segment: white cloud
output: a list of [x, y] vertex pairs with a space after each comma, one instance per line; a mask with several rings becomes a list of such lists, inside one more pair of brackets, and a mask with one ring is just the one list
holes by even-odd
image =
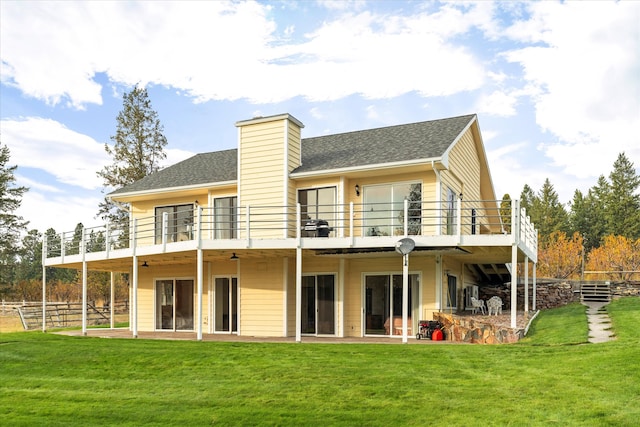
[[10, 149], [12, 164], [16, 164], [20, 167], [40, 169], [50, 174], [59, 182], [87, 189], [94, 189], [102, 187], [102, 181], [95, 173], [110, 162], [103, 145], [86, 135], [78, 133], [53, 120], [35, 117], [30, 117], [18, 120], [6, 119], [1, 121], [2, 140]]
[[[173, 87], [201, 101], [249, 99], [257, 103], [277, 102], [299, 96], [315, 101], [332, 100], [355, 94], [373, 99], [397, 96], [414, 91], [424, 96], [441, 96], [478, 88], [487, 73], [469, 50], [447, 40], [467, 30], [479, 19], [484, 26], [487, 14], [485, 6], [461, 7], [447, 3], [435, 12], [422, 11], [408, 16], [349, 12], [359, 9], [360, 3], [349, 3], [348, 9], [336, 18], [327, 21], [297, 42], [289, 39], [290, 31], [285, 31], [286, 40], [276, 40], [277, 25], [270, 17], [270, 7], [255, 2], [82, 2], [3, 2], [1, 27], [3, 72], [3, 83], [17, 86], [26, 94], [53, 104], [64, 102], [79, 108], [88, 103], [101, 103], [101, 87], [93, 80], [96, 73], [106, 73], [112, 81], [130, 85], [152, 83]], [[327, 5], [346, 7], [342, 2]]]
[[512, 116], [516, 114], [517, 97], [512, 94], [507, 93], [503, 91], [494, 91], [493, 93], [479, 97], [474, 110], [480, 113], [484, 113], [496, 116]]
[[507, 29], [506, 34], [517, 40], [535, 45], [511, 51], [505, 57], [522, 66], [524, 79], [533, 90], [537, 122], [540, 127], [554, 135], [558, 140], [540, 144], [540, 149], [564, 172], [579, 178], [596, 177], [609, 169], [618, 153], [624, 151], [636, 164], [640, 158], [640, 146], [637, 142], [637, 135], [640, 128], [640, 27], [640, 2], [537, 2], [529, 4], [531, 17]]
[[16, 172], [15, 177], [18, 186], [23, 186], [27, 187], [31, 191], [38, 191], [46, 193], [60, 193], [63, 191], [58, 187], [31, 179]]
[[52, 195], [53, 194], [31, 190], [23, 195], [21, 207], [15, 212], [29, 221], [28, 229], [36, 229], [41, 232], [45, 232], [48, 228], [53, 228], [58, 232], [73, 231], [78, 222], [82, 222], [85, 227], [90, 227], [102, 225], [102, 220], [95, 219], [98, 209], [99, 202], [103, 200], [99, 197], [87, 197], [71, 196], [67, 193]]

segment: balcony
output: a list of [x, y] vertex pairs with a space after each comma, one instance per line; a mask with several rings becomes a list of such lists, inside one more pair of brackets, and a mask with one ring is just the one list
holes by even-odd
[[409, 236], [415, 240], [417, 247], [446, 248], [471, 246], [508, 247], [515, 245], [533, 262], [537, 261], [537, 231], [517, 201], [512, 201], [509, 207], [509, 223], [499, 212], [500, 201], [484, 201], [458, 200], [454, 203], [404, 200], [398, 203], [370, 204], [356, 203], [314, 206], [312, 210], [307, 206], [244, 206], [218, 211], [211, 207], [198, 207], [178, 213], [136, 218], [123, 226], [112, 224], [84, 229], [80, 232], [66, 232], [44, 241], [45, 265], [62, 266], [84, 260], [96, 260], [195, 250], [284, 249], [348, 250], [372, 248], [394, 248], [398, 239]]

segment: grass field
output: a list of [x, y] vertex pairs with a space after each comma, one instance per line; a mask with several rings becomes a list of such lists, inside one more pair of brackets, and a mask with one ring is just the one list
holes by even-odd
[[510, 345], [478, 345], [324, 344], [209, 342], [86, 338], [37, 332], [0, 334], [0, 425], [20, 426], [181, 425], [262, 425], [465, 426], [488, 425], [636, 426], [640, 417], [640, 297], [616, 300], [607, 306], [618, 340], [601, 344], [588, 344], [585, 307], [577, 304], [541, 313], [524, 341]]

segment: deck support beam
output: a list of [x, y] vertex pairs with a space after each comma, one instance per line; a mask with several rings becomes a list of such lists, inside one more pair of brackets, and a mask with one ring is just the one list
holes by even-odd
[[517, 271], [518, 265], [518, 261], [517, 257], [518, 253], [518, 248], [515, 243], [512, 247], [511, 275], [511, 292], [510, 327], [515, 329], [517, 325], [517, 287], [518, 275]]
[[82, 252], [82, 335], [85, 336], [87, 335], [87, 294], [88, 290], [87, 281], [87, 273], [86, 250], [86, 231], [83, 227], [82, 232], [82, 239], [80, 243]]
[[302, 289], [302, 251], [301, 247], [297, 247], [296, 250], [296, 327], [295, 325], [296, 334], [295, 338], [296, 342], [301, 342], [301, 319], [302, 311], [301, 309], [302, 297], [301, 293]]
[[535, 261], [533, 264], [533, 283], [532, 288], [533, 286], [533, 291], [532, 300], [533, 298], [532, 305], [532, 310], [535, 311], [537, 310], [537, 293], [536, 272], [537, 264]]
[[524, 310], [525, 316], [528, 314], [529, 310], [529, 294], [528, 290], [529, 286], [529, 274], [528, 270], [529, 260], [528, 256], [525, 256], [524, 265]]
[[110, 328], [114, 330], [115, 324], [115, 310], [114, 306], [115, 298], [115, 274], [112, 270], [110, 273]]
[[47, 247], [47, 238], [46, 233], [43, 238], [42, 259], [42, 333], [46, 332], [46, 269]]
[[202, 342], [203, 336], [203, 271], [203, 251], [200, 247], [197, 251], [197, 311], [198, 315], [197, 322], [197, 340]]

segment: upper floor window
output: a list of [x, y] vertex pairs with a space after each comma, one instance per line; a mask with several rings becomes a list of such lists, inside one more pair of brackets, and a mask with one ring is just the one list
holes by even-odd
[[[407, 223], [407, 230], [409, 235], [421, 235], [422, 213], [422, 190], [421, 183], [414, 182], [365, 186], [363, 196], [364, 204], [363, 209], [365, 236], [379, 236], [404, 235], [405, 220]], [[405, 219], [404, 206], [404, 200], [408, 200], [408, 211]]]
[[304, 227], [307, 222], [321, 220], [327, 221], [329, 227], [333, 227], [336, 219], [336, 187], [323, 187], [325, 188], [303, 189], [298, 191], [298, 201], [301, 206], [301, 226]]
[[194, 208], [194, 204], [177, 205], [160, 207], [155, 207], [155, 244], [162, 243], [164, 213], [167, 213], [167, 242], [173, 242], [189, 240], [193, 240]]
[[219, 198], [214, 199], [214, 215], [215, 239], [232, 239], [237, 237], [237, 197], [235, 196]]

